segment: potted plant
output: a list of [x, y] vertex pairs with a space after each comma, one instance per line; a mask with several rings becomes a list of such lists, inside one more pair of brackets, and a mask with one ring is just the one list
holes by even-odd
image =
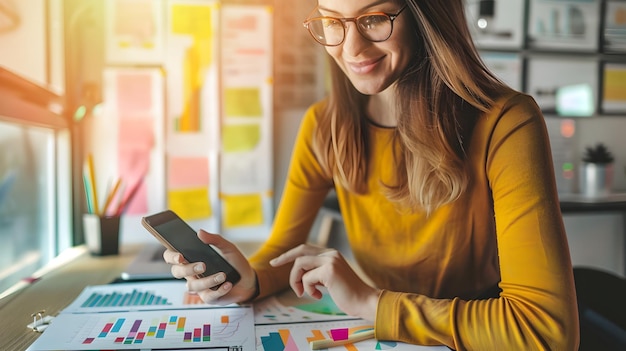
[[613, 172], [614, 156], [608, 148], [601, 142], [594, 145], [586, 147], [584, 152], [580, 169], [579, 180], [580, 193], [587, 197], [595, 197], [606, 196], [611, 192], [613, 179]]

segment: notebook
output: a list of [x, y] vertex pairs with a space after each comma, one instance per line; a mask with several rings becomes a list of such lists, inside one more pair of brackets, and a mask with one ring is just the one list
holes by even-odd
[[136, 257], [126, 268], [121, 275], [122, 280], [144, 280], [167, 279], [173, 279], [171, 272], [171, 266], [163, 261], [163, 252], [165, 251], [165, 247], [159, 243], [149, 243], [144, 245]]

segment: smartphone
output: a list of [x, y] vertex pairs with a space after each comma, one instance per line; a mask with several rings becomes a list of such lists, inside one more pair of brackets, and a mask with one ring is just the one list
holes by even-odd
[[[150, 215], [142, 218], [142, 225], [166, 247], [180, 253], [186, 261], [191, 263], [198, 262], [204, 262], [206, 266], [206, 271], [197, 277], [204, 277], [223, 271], [226, 275], [226, 281], [230, 282], [234, 285], [241, 279], [240, 275], [233, 266], [211, 246], [201, 241], [197, 236], [197, 232], [176, 214], [170, 210], [165, 211]], [[217, 286], [212, 289], [216, 290], [220, 287]]]

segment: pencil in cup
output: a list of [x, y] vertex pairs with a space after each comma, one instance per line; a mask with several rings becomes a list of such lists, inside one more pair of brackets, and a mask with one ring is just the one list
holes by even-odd
[[318, 350], [353, 343], [370, 339], [373, 339], [375, 334], [374, 329], [370, 329], [352, 334], [348, 338], [340, 340], [334, 340], [330, 339], [318, 340], [311, 341], [309, 344], [311, 350]]

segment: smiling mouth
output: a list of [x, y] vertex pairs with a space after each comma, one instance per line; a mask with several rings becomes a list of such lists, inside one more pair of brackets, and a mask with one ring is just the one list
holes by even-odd
[[347, 63], [347, 65], [352, 72], [359, 74], [365, 74], [369, 73], [375, 69], [382, 60], [383, 58], [382, 56], [381, 58], [369, 60], [358, 62], [353, 62]]

